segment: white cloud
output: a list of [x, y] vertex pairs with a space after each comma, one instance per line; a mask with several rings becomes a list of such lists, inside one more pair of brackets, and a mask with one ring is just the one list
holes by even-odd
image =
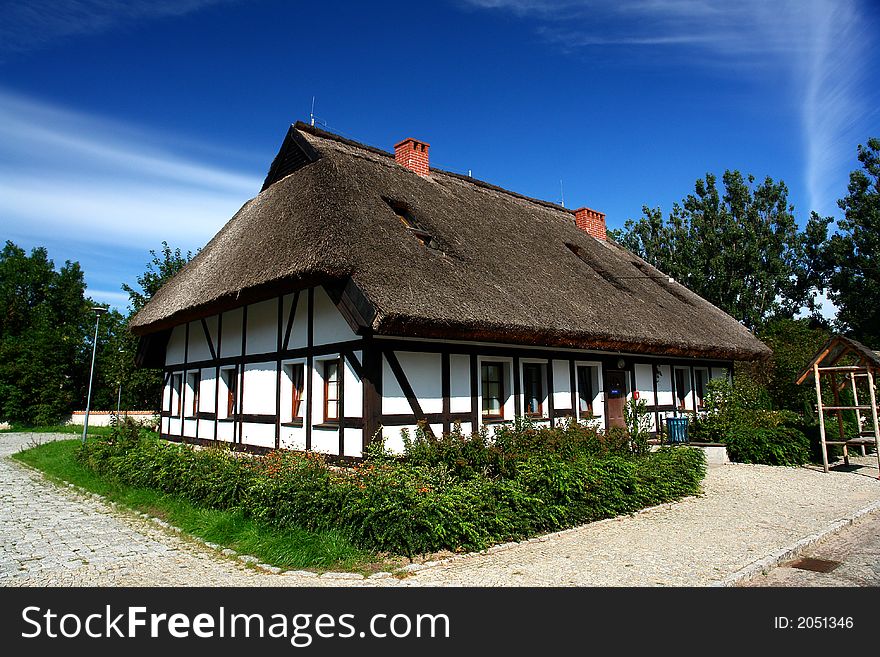
[[184, 15], [227, 0], [19, 0], [0, 3], [0, 52], [27, 52], [52, 44], [63, 38], [100, 33], [152, 19]]
[[249, 198], [258, 193], [262, 178], [188, 157], [174, 150], [172, 138], [37, 102], [0, 89], [0, 225], [6, 234], [103, 243], [156, 244], [165, 239], [190, 249], [200, 247]]
[[709, 61], [739, 68], [739, 74], [759, 75], [765, 67], [784, 72], [796, 91], [803, 137], [804, 171], [810, 208], [826, 215], [835, 213], [836, 199], [845, 192], [849, 169], [855, 168], [855, 145], [869, 137], [865, 120], [874, 100], [866, 98], [870, 86], [865, 82], [867, 53], [877, 27], [869, 22], [864, 4], [858, 0], [785, 0], [770, 3], [763, 0], [495, 0], [465, 0], [472, 8], [505, 10], [539, 19], [538, 31], [542, 36], [566, 50], [575, 48], [620, 47], [615, 54], [650, 49], [658, 64], [666, 65], [662, 49], [683, 48], [691, 57], [688, 61]]

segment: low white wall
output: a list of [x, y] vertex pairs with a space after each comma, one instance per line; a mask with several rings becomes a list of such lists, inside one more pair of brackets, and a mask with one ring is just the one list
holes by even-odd
[[[159, 421], [159, 416], [151, 411], [129, 411], [121, 410], [120, 415], [123, 419], [127, 417], [135, 421], [150, 425], [157, 425]], [[116, 411], [89, 411], [89, 426], [110, 426], [112, 417], [116, 415]], [[85, 421], [85, 411], [75, 411], [65, 423], [67, 425], [84, 425]]]

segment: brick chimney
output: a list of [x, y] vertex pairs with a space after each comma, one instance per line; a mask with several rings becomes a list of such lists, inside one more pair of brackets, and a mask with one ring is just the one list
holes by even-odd
[[412, 138], [407, 138], [395, 145], [395, 158], [397, 163], [415, 172], [420, 175], [427, 176], [429, 173], [429, 144]]
[[582, 207], [574, 210], [575, 218], [575, 222], [577, 227], [585, 231], [597, 239], [607, 241], [605, 214], [586, 207]]

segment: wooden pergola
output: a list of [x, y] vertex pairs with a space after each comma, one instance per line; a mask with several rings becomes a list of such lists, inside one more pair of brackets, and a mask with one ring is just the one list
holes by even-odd
[[[798, 377], [797, 384], [801, 385], [813, 380], [815, 385], [824, 471], [829, 472], [827, 445], [842, 445], [845, 464], [849, 465], [848, 447], [859, 447], [865, 456], [865, 445], [874, 444], [880, 467], [880, 428], [878, 424], [878, 410], [875, 377], [880, 371], [880, 353], [872, 350], [857, 341], [841, 336], [833, 336], [823, 347]], [[839, 440], [826, 440], [825, 414], [827, 410], [836, 413]], [[847, 411], [855, 411], [858, 435], [848, 439], [845, 434], [843, 415]], [[834, 400], [832, 405], [827, 405], [823, 402], [821, 381], [823, 376], [830, 382]], [[870, 404], [860, 403], [857, 382], [865, 378]], [[846, 385], [846, 378], [850, 383], [853, 398], [851, 406], [841, 402], [840, 392]], [[870, 428], [863, 429], [863, 418], [870, 411]], [[839, 384], [839, 377], [844, 377], [844, 382]], [[839, 364], [842, 360], [850, 364]]]

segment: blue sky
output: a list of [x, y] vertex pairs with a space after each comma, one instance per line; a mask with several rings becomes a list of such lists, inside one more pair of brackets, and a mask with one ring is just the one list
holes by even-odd
[[607, 213], [611, 228], [639, 215], [642, 205], [669, 207], [693, 189], [694, 179], [729, 168], [786, 181], [801, 224], [812, 210], [839, 216], [835, 201], [845, 193], [848, 172], [857, 167], [856, 145], [880, 133], [877, 35], [880, 31], [880, 9], [860, 0], [739, 1], [679, 0], [452, 0], [436, 2], [310, 2], [206, 0], [32, 0], [0, 3], [0, 224], [4, 237], [28, 248], [43, 244], [58, 264], [69, 258], [83, 264], [91, 297], [125, 308], [122, 282], [132, 283], [162, 239], [183, 250], [200, 248], [258, 188], [290, 122], [307, 119], [314, 95], [317, 115], [333, 131], [388, 150], [404, 136], [430, 141], [432, 165], [472, 175], [531, 196], [559, 202], [561, 179], [567, 207], [586, 205]]

